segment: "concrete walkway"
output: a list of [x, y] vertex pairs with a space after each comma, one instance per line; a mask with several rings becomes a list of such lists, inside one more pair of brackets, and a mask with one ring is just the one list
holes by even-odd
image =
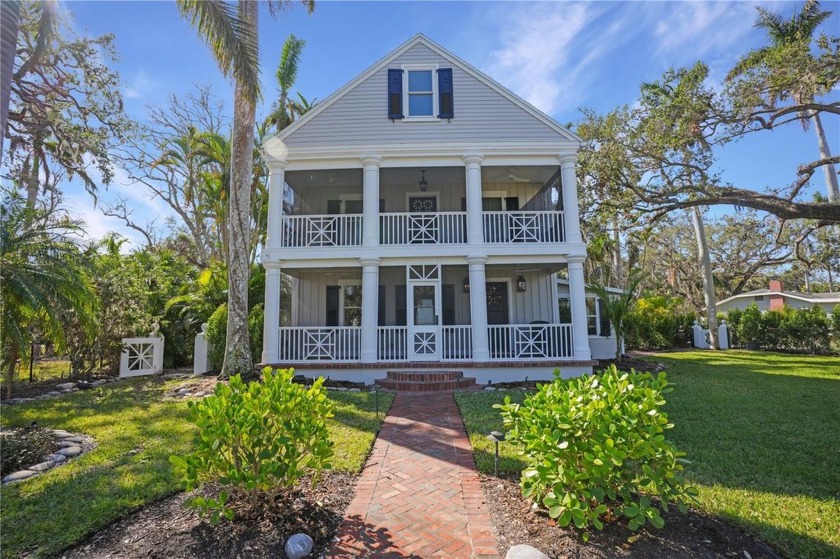
[[498, 558], [497, 542], [464, 427], [451, 391], [420, 395], [402, 394], [397, 395], [357, 485], [355, 498], [348, 507], [334, 543], [327, 556], [331, 558], [369, 557], [374, 558]]

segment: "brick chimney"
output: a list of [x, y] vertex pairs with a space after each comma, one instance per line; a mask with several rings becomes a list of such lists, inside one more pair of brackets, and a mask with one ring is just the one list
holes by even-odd
[[780, 280], [769, 280], [769, 289], [771, 292], [769, 296], [769, 310], [781, 310], [784, 306], [784, 298], [781, 294], [782, 290], [782, 284]]

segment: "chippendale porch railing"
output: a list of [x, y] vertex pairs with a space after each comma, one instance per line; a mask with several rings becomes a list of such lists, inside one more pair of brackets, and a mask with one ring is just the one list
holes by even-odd
[[[488, 338], [491, 361], [573, 359], [572, 324], [531, 324], [527, 325], [488, 325]], [[279, 331], [282, 360], [294, 362], [321, 361], [360, 362], [361, 327], [281, 327]], [[440, 359], [447, 362], [468, 361], [473, 358], [472, 339], [472, 327], [468, 325], [442, 326], [440, 330]], [[382, 362], [409, 361], [408, 330], [407, 326], [379, 326], [377, 330], [377, 359]]]
[[484, 242], [489, 243], [559, 243], [565, 241], [564, 218], [563, 212], [553, 211], [522, 211], [508, 212], [508, 211], [483, 212], [484, 234]]
[[572, 324], [533, 324], [531, 325], [493, 325], [488, 327], [490, 360], [513, 360], [565, 359], [573, 357]]
[[279, 332], [280, 338], [280, 354], [283, 359], [291, 361], [358, 361], [360, 357], [360, 349], [361, 327], [281, 327]]
[[[384, 245], [421, 245], [466, 244], [467, 212], [403, 213], [383, 213], [379, 215], [379, 244]], [[499, 212], [483, 212], [484, 243], [558, 243], [565, 242], [564, 213], [555, 211], [503, 211]], [[345, 247], [362, 245], [363, 233], [363, 216], [359, 214], [334, 215], [283, 216], [282, 247]]]

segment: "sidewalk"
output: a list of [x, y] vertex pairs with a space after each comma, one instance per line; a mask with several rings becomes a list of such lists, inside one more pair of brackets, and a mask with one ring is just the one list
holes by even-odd
[[451, 391], [420, 395], [397, 395], [357, 485], [355, 498], [350, 504], [327, 557], [334, 558], [369, 557], [374, 558], [426, 558], [433, 557], [490, 559], [499, 557], [493, 528], [474, 462], [469, 442]]

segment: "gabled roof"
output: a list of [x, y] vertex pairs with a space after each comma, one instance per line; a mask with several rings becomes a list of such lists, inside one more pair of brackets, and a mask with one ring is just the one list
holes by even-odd
[[750, 297], [770, 295], [778, 295], [783, 297], [787, 297], [811, 303], [840, 303], [840, 293], [805, 293], [782, 291], [773, 291], [767, 288], [763, 288], [735, 295], [721, 301], [717, 304], [723, 304], [737, 299]]
[[568, 140], [574, 142], [581, 143], [582, 139], [547, 115], [482, 72], [445, 49], [421, 33], [418, 33], [350, 81], [289, 126], [265, 142], [267, 146], [284, 140], [297, 130], [303, 127], [357, 86], [370, 77], [390, 64], [401, 55], [411, 48], [417, 45], [423, 45], [449, 61], [463, 71], [481, 82], [525, 111]]

